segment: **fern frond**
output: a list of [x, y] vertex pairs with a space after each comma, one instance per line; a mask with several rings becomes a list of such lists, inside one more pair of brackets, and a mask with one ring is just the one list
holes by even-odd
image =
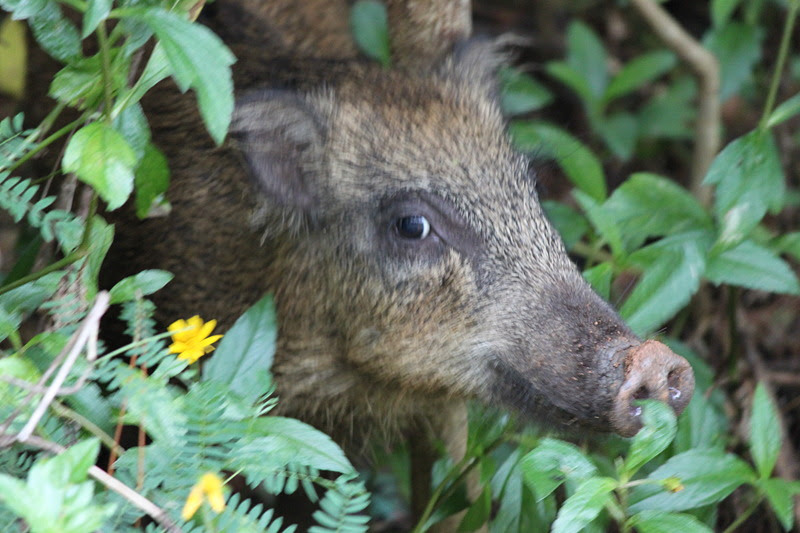
[[[233, 494], [227, 502], [225, 510], [214, 519], [216, 530], [221, 532], [240, 533], [277, 533], [281, 531], [285, 533], [291, 533], [295, 531], [297, 526], [291, 525], [283, 529], [283, 517], [274, 517], [274, 511], [270, 509], [264, 511], [264, 506], [260, 504], [252, 505], [251, 501], [247, 499], [242, 500], [239, 494]], [[199, 533], [207, 530], [203, 527], [190, 531]]]
[[313, 517], [319, 525], [310, 527], [309, 533], [365, 533], [368, 529], [369, 516], [358, 514], [365, 510], [369, 504], [370, 497], [362, 482], [354, 482], [350, 476], [340, 476], [335, 482], [335, 487], [327, 491], [320, 503], [320, 509], [314, 513]]
[[34, 145], [26, 138], [34, 131], [23, 129], [24, 115], [20, 113], [13, 117], [8, 117], [0, 121], [0, 171], [9, 167], [22, 157]]

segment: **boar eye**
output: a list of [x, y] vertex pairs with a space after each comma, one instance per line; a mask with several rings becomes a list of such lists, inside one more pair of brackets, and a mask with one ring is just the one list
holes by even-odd
[[418, 215], [413, 216], [409, 216], [398, 219], [395, 224], [396, 231], [402, 238], [420, 240], [424, 239], [430, 234], [430, 223], [424, 216]]

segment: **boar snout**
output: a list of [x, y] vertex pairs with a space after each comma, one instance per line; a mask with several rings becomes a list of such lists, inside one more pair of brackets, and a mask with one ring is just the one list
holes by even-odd
[[694, 390], [694, 375], [689, 363], [683, 358], [675, 354], [662, 343], [652, 339], [636, 346], [629, 348], [624, 358], [625, 371], [624, 380], [615, 399], [610, 419], [614, 430], [621, 435], [627, 437], [635, 435], [642, 427], [641, 416], [641, 407], [634, 404], [635, 400], [652, 399], [661, 401], [672, 407], [676, 414], [680, 414], [690, 401]]

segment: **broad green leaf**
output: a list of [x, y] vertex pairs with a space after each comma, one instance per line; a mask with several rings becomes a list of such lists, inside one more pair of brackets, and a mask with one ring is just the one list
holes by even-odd
[[[39, 379], [41, 375], [37, 368], [29, 359], [19, 356], [9, 356], [0, 358], [0, 376], [5, 377], [11, 377], [29, 382], [33, 384]], [[0, 379], [0, 400], [2, 400], [0, 406], [5, 407], [18, 408], [28, 393], [29, 391]]]
[[47, 6], [32, 17], [29, 21], [30, 26], [37, 41], [47, 53], [56, 59], [65, 62], [77, 58], [81, 55], [81, 39], [78, 31], [72, 23], [64, 17], [58, 4], [53, 1], [48, 1]]
[[777, 478], [759, 480], [758, 485], [762, 488], [773, 510], [786, 531], [791, 530], [794, 522], [794, 499], [797, 494], [800, 494], [800, 483], [796, 481], [789, 481]]
[[89, 247], [88, 254], [85, 260], [85, 268], [81, 269], [82, 280], [86, 289], [85, 297], [90, 301], [94, 299], [97, 293], [98, 282], [100, 269], [113, 240], [114, 232], [114, 226], [107, 223], [101, 216], [97, 215], [92, 220], [91, 231], [88, 239]]
[[579, 481], [596, 475], [597, 469], [578, 447], [566, 442], [549, 438], [544, 438], [537, 447], [522, 458], [520, 465], [524, 481], [535, 493], [539, 501], [550, 494], [567, 479]]
[[137, 102], [129, 105], [116, 115], [112, 122], [114, 129], [120, 133], [126, 140], [136, 155], [136, 160], [140, 162], [151, 139], [151, 134], [148, 122], [145, 116], [140, 104]]
[[672, 52], [665, 50], [658, 50], [638, 57], [625, 64], [612, 80], [606, 90], [604, 97], [607, 102], [638, 89], [647, 83], [659, 77], [674, 67], [677, 61], [675, 56]]
[[670, 407], [662, 402], [651, 400], [646, 400], [641, 402], [643, 409], [642, 419], [644, 426], [633, 439], [628, 456], [625, 461], [625, 471], [631, 476], [635, 473], [645, 464], [662, 452], [673, 440], [677, 431], [676, 416]]
[[638, 114], [638, 130], [640, 138], [662, 138], [689, 139], [693, 136], [692, 126], [694, 122], [695, 112], [694, 102], [697, 94], [697, 85], [693, 78], [687, 75], [677, 79], [663, 91], [659, 91], [642, 106]]
[[88, 107], [94, 107], [102, 97], [103, 91], [102, 80], [98, 74], [99, 63], [97, 55], [84, 60], [72, 62], [57, 73], [51, 83], [48, 96], [79, 109], [84, 109]]
[[768, 478], [771, 474], [777, 460], [781, 445], [781, 430], [776, 409], [772, 401], [769, 397], [763, 384], [759, 383], [754, 392], [749, 436], [751, 454], [761, 478]]
[[576, 93], [592, 113], [599, 105], [599, 98], [595, 96], [588, 82], [583, 76], [581, 72], [577, 71], [567, 63], [562, 61], [551, 61], [546, 64], [545, 69], [546, 73], [571, 89]]
[[732, 13], [741, 2], [743, 0], [712, 0], [711, 7], [711, 13], [714, 26], [720, 27], [725, 25], [729, 20]]
[[2, 9], [11, 13], [14, 20], [22, 20], [27, 19], [36, 15], [48, 7], [52, 7], [51, 0], [0, 0], [0, 6]]
[[589, 229], [589, 225], [584, 216], [565, 204], [555, 201], [547, 200], [541, 202], [543, 208], [547, 217], [561, 236], [567, 249], [569, 249], [584, 236]]
[[714, 160], [705, 178], [703, 183], [716, 185], [714, 211], [721, 228], [717, 246], [722, 249], [729, 248], [744, 240], [753, 229], [761, 220], [768, 210], [777, 210], [783, 206], [785, 187], [784, 178], [776, 146], [770, 132], [760, 132], [756, 130], [730, 143]]
[[767, 122], [766, 126], [770, 128], [779, 124], [791, 118], [800, 113], [800, 93], [793, 96], [782, 103], [773, 110]]
[[486, 487], [472, 504], [464, 515], [464, 517], [458, 527], [458, 531], [474, 531], [484, 524], [490, 519], [492, 511], [492, 493], [489, 487]]
[[167, 159], [160, 150], [152, 144], [148, 144], [145, 148], [144, 154], [135, 172], [135, 178], [136, 192], [135, 197], [136, 213], [139, 218], [145, 218], [151, 214], [169, 206], [165, 196], [169, 185], [170, 177]]
[[755, 481], [756, 475], [746, 463], [734, 455], [715, 449], [702, 449], [688, 451], [672, 457], [663, 465], [651, 473], [647, 479], [654, 480], [664, 480], [675, 477], [680, 485], [675, 489], [673, 484], [669, 490], [658, 484], [645, 484], [635, 487], [630, 494], [632, 504], [629, 508], [630, 512], [635, 513], [646, 510], [671, 511], [679, 511], [693, 509], [720, 502], [741, 485]]
[[581, 190], [573, 190], [573, 196], [584, 212], [592, 225], [598, 234], [610, 247], [615, 258], [620, 259], [625, 258], [625, 250], [619, 228], [612, 213], [590, 196]]
[[111, 9], [113, 0], [88, 0], [88, 8], [84, 15], [83, 19], [82, 38], [88, 37], [97, 28], [100, 23], [106, 19]]
[[735, 247], [725, 251], [709, 260], [705, 275], [711, 281], [716, 284], [726, 284], [779, 293], [800, 294], [800, 283], [789, 265], [770, 250], [750, 240], [746, 240]]
[[753, 75], [753, 70], [761, 57], [764, 32], [762, 28], [737, 22], [732, 22], [721, 27], [713, 28], [703, 39], [703, 45], [715, 54], [720, 64], [721, 76], [720, 98], [723, 102], [740, 91], [742, 87]]
[[611, 493], [616, 487], [618, 482], [614, 479], [605, 477], [593, 477], [584, 481], [579, 485], [574, 494], [566, 500], [560, 510], [552, 528], [552, 533], [576, 533], [580, 531], [599, 514], [611, 497]]
[[379, 61], [382, 66], [388, 67], [391, 61], [388, 22], [385, 6], [380, 2], [373, 0], [357, 0], [351, 8], [350, 22], [354, 38], [361, 51], [369, 57]]
[[631, 113], [621, 112], [597, 120], [595, 130], [598, 130], [606, 144], [616, 157], [623, 161], [628, 161], [633, 155], [638, 137], [638, 124], [635, 118]]
[[0, 340], [6, 339], [11, 333], [17, 329], [27, 314], [39, 307], [43, 302], [54, 294], [64, 273], [60, 271], [46, 274], [46, 275], [34, 281], [0, 295]]
[[269, 370], [274, 356], [277, 333], [276, 316], [272, 296], [268, 294], [245, 312], [225, 335], [213, 356], [203, 368], [203, 379], [223, 382], [244, 399], [254, 402], [270, 388]]
[[272, 416], [264, 416], [253, 421], [248, 425], [250, 434], [259, 434], [264, 436], [255, 438], [245, 444], [242, 449], [244, 454], [263, 455], [269, 455], [274, 462], [280, 458], [280, 462], [307, 465], [320, 470], [328, 470], [341, 473], [353, 473], [354, 469], [342, 450], [329, 436], [307, 424], [295, 419]]
[[160, 81], [167, 78], [171, 73], [170, 63], [163, 46], [161, 43], [156, 43], [145, 67], [135, 85], [120, 98], [120, 102], [115, 107], [113, 114], [117, 115], [127, 106], [133, 103], [139, 102], [144, 95], [148, 91]]
[[613, 265], [607, 262], [603, 262], [583, 272], [583, 277], [604, 300], [609, 300], [610, 296], [610, 287], [614, 272]]
[[127, 409], [123, 418], [126, 423], [134, 425], [146, 424], [148, 434], [153, 440], [169, 446], [178, 446], [182, 444], [186, 429], [186, 415], [182, 404], [183, 396], [177, 394], [172, 387], [165, 386], [157, 380], [145, 378], [142, 374], [132, 370], [124, 375], [119, 376], [122, 383], [119, 395], [127, 400]]
[[75, 173], [80, 180], [92, 186], [108, 205], [111, 210], [118, 208], [125, 202], [133, 189], [133, 169], [136, 163], [135, 154], [123, 137], [109, 125], [103, 122], [94, 122], [77, 131], [67, 145], [62, 162], [62, 166], [65, 172]]
[[603, 206], [611, 212], [625, 237], [627, 249], [636, 249], [650, 237], [671, 235], [692, 230], [710, 230], [713, 226], [712, 220], [697, 200], [685, 189], [671, 180], [649, 173], [636, 173], [618, 187]]
[[533, 493], [524, 483], [520, 465], [520, 448], [512, 452], [501, 464], [492, 477], [491, 487], [499, 506], [490, 523], [490, 532], [495, 533], [525, 533], [531, 531], [547, 531], [556, 515], [555, 503], [553, 495], [538, 502]]
[[629, 526], [633, 527], [640, 533], [712, 533], [712, 530], [693, 516], [687, 514], [675, 513], [670, 513], [655, 511], [643, 511], [630, 518], [628, 522]]
[[562, 129], [544, 122], [513, 121], [509, 128], [515, 145], [522, 151], [533, 154], [553, 157], [573, 184], [596, 200], [603, 201], [606, 197], [606, 184], [602, 166], [594, 154], [577, 139]]
[[787, 253], [793, 256], [795, 259], [800, 260], [800, 231], [796, 232], [787, 233], [777, 238], [771, 245], [772, 249], [779, 253]]
[[173, 274], [169, 272], [161, 270], [143, 270], [135, 275], [125, 278], [116, 284], [110, 291], [110, 303], [114, 304], [132, 300], [137, 297], [137, 294], [144, 296], [151, 294], [159, 290], [167, 284], [173, 278]]
[[210, 134], [217, 144], [221, 144], [229, 127], [234, 106], [232, 77], [230, 67], [235, 61], [235, 57], [217, 36], [207, 28], [199, 24], [192, 23], [174, 13], [157, 8], [152, 8], [138, 11], [134, 16], [144, 21], [157, 36], [167, 58], [173, 75], [179, 87], [184, 91], [191, 87], [195, 90], [201, 114]]
[[499, 73], [501, 84], [501, 92], [500, 99], [501, 107], [505, 115], [510, 116], [521, 114], [536, 110], [546, 106], [553, 100], [553, 94], [541, 84], [528, 75], [512, 68], [502, 68]]
[[706, 265], [706, 251], [702, 232], [689, 232], [665, 238], [632, 254], [629, 259], [631, 264], [639, 266], [643, 270], [643, 275], [633, 291], [620, 309], [620, 313], [634, 332], [641, 335], [656, 329], [688, 303], [689, 299], [697, 290]]
[[608, 84], [607, 57], [603, 43], [592, 29], [581, 21], [573, 21], [567, 31], [567, 43], [568, 53], [566, 61], [573, 70], [580, 74], [586, 81], [594, 98], [598, 99], [602, 98]]

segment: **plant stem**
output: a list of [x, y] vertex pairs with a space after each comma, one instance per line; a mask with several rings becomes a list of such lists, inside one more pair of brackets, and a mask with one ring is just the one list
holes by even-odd
[[13, 172], [26, 162], [45, 148], [71, 131], [86, 119], [85, 114], [78, 119], [66, 125], [42, 141], [34, 148], [28, 152], [8, 168], [9, 172]]
[[105, 106], [104, 114], [107, 121], [111, 123], [111, 113], [113, 109], [113, 89], [111, 81], [111, 63], [109, 53], [109, 47], [108, 36], [104, 21], [98, 25], [96, 30], [102, 63], [101, 76], [102, 74], [104, 92]]
[[745, 512], [738, 516], [735, 521], [728, 526], [722, 533], [731, 533], [735, 532], [742, 523], [744, 523], [757, 508], [760, 504], [763, 498], [760, 494], [759, 496], [755, 498], [748, 508], [745, 511]]
[[790, 4], [783, 31], [777, 60], [764, 109], [758, 128], [762, 132], [767, 129], [767, 123], [774, 107], [780, 82], [781, 76], [787, 57], [797, 13], [800, 6], [800, 0], [792, 0]]
[[77, 423], [93, 435], [99, 438], [104, 445], [111, 450], [114, 450], [119, 456], [126, 451], [116, 443], [111, 436], [106, 433], [102, 429], [87, 418], [66, 406], [57, 400], [53, 400], [50, 406], [59, 416], [72, 420]]

